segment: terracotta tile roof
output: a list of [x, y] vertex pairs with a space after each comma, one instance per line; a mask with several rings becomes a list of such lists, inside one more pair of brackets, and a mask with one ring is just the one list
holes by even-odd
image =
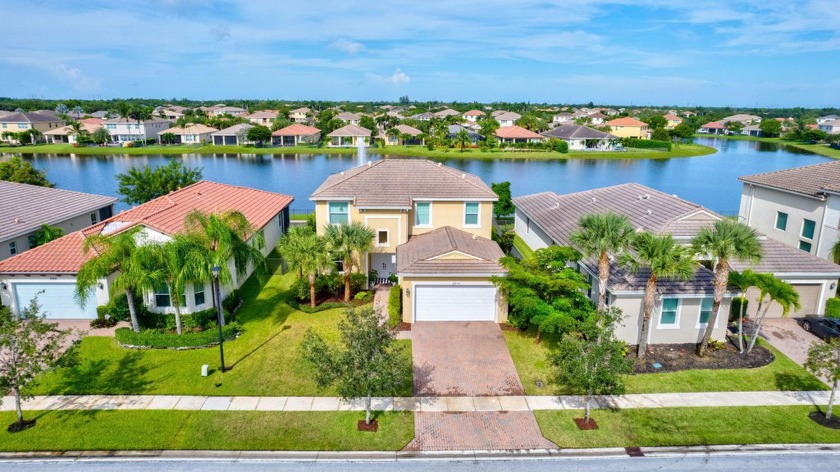
[[[108, 119], [103, 121], [104, 124], [137, 124], [138, 120], [130, 118], [121, 118], [116, 118]], [[156, 117], [152, 117], [151, 119], [139, 121], [140, 124], [155, 123], [169, 123], [169, 121], [162, 118]]]
[[308, 136], [320, 133], [322, 131], [315, 127], [303, 125], [298, 123], [295, 123], [290, 125], [272, 132], [272, 136]]
[[669, 113], [670, 114], [663, 115], [663, 119], [664, 118], [669, 121], [681, 121], [683, 120], [679, 117], [673, 114]]
[[616, 126], [639, 127], [648, 127], [647, 123], [641, 121], [631, 117], [623, 117], [608, 121], [606, 124], [610, 126]]
[[55, 225], [63, 221], [89, 213], [114, 204], [118, 198], [53, 188], [49, 188], [19, 183], [0, 181], [0, 201], [5, 202], [0, 207], [0, 242], [19, 236], [31, 233], [43, 224]]
[[[450, 227], [446, 226], [430, 232], [414, 236], [407, 242], [397, 247], [397, 273], [402, 274], [503, 274], [507, 271], [497, 263], [504, 254], [496, 242]], [[434, 259], [454, 252], [461, 253], [462, 257], [457, 259]]]
[[464, 116], [483, 116], [487, 115], [483, 112], [478, 110], [471, 110], [464, 113]]
[[[207, 181], [201, 181], [118, 214], [97, 224], [11, 258], [0, 262], [0, 273], [64, 272], [75, 273], [87, 258], [82, 252], [82, 245], [85, 237], [96, 234], [112, 235], [140, 225], [168, 235], [173, 235], [184, 231], [186, 215], [195, 210], [205, 213], [220, 213], [233, 210], [240, 211], [255, 228], [261, 228], [292, 202], [293, 197], [276, 193]], [[51, 266], [49, 261], [56, 261]]]
[[353, 125], [346, 125], [340, 128], [339, 128], [328, 134], [328, 137], [371, 137], [371, 131], [365, 128], [359, 126]]
[[518, 126], [514, 125], [513, 126], [501, 127], [496, 130], [495, 135], [500, 138], [505, 139], [545, 139], [542, 135]]
[[397, 208], [411, 208], [415, 199], [454, 199], [486, 201], [496, 201], [499, 197], [478, 177], [447, 166], [422, 159], [385, 159], [329, 176], [313, 193], [309, 199], [314, 201], [333, 200], [351, 200], [358, 206]]
[[183, 135], [202, 134], [213, 133], [219, 131], [218, 129], [201, 124], [194, 123], [183, 127], [174, 127], [163, 130], [158, 132], [158, 135], [169, 133], [176, 135]]
[[104, 120], [100, 118], [92, 117], [88, 118], [86, 118], [79, 120], [79, 122], [85, 124], [102, 125], [102, 124]]
[[721, 122], [717, 121], [718, 122], [710, 122], [700, 126], [701, 129], [705, 128], [708, 129], [725, 129], [725, 125]]
[[840, 190], [840, 160], [826, 163], [751, 175], [739, 177], [740, 181], [753, 184], [796, 193], [818, 198], [822, 198], [826, 190], [833, 191]]
[[570, 124], [564, 124], [546, 132], [541, 133], [542, 136], [564, 139], [618, 139], [617, 137], [611, 134], [602, 132], [588, 127], [569, 123]]
[[408, 134], [415, 137], [423, 133], [422, 131], [409, 125], [405, 125], [401, 124], [394, 127], [402, 134]]

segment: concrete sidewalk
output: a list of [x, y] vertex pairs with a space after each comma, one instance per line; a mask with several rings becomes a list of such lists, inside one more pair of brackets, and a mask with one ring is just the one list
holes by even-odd
[[[25, 410], [176, 410], [202, 411], [364, 411], [364, 400], [344, 401], [335, 397], [266, 397], [123, 395], [85, 395], [81, 396], [38, 396], [24, 403]], [[826, 405], [830, 391], [767, 391], [763, 392], [717, 392], [638, 394], [596, 397], [593, 409], [620, 409], [682, 407], [775, 406]], [[463, 412], [524, 411], [583, 409], [584, 398], [577, 396], [482, 396], [478, 397], [382, 397], [373, 399], [372, 406], [376, 411]], [[4, 397], [0, 411], [13, 411], [14, 397]]]

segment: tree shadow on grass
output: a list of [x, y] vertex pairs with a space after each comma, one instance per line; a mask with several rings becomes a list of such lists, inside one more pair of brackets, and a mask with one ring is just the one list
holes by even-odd
[[81, 362], [66, 368], [50, 390], [51, 394], [142, 394], [152, 382], [144, 377], [148, 369], [143, 363], [144, 356], [142, 352], [128, 352], [117, 360], [105, 359], [99, 359]]
[[827, 387], [818, 379], [810, 374], [800, 374], [780, 373], [778, 372], [774, 374], [775, 385], [779, 391], [804, 391], [823, 390]]
[[240, 363], [255, 353], [263, 348], [272, 341], [285, 331], [292, 328], [288, 325], [284, 325], [272, 335], [266, 339], [256, 347], [249, 351], [228, 366], [232, 369]]

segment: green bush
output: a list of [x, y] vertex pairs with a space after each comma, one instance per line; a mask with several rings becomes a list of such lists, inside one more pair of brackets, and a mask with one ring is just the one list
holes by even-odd
[[[185, 331], [191, 331], [197, 329], [204, 330], [216, 325], [217, 315], [216, 308], [214, 307], [189, 314], [181, 314], [182, 329]], [[174, 313], [158, 313], [146, 312], [139, 320], [140, 328], [144, 330], [160, 330], [168, 332], [172, 332], [176, 331], [176, 323]], [[234, 315], [232, 314], [223, 307], [223, 315], [226, 322], [234, 321]]]
[[840, 318], [840, 298], [831, 298], [826, 301], [826, 305], [825, 316], [833, 318]]
[[[129, 320], [130, 316], [127, 299], [127, 297], [124, 293], [115, 296], [105, 305], [97, 306], [97, 316], [104, 319], [104, 314], [110, 314], [112, 319], [120, 321]], [[139, 317], [143, 314], [144, 308], [141, 302], [142, 298], [135, 296], [135, 302]]]
[[672, 143], [667, 141], [651, 140], [646, 140], [634, 138], [622, 138], [620, 141], [623, 146], [640, 149], [667, 149], [669, 152], [672, 148]]
[[741, 309], [742, 303], [746, 311], [749, 301], [744, 297], [733, 297], [731, 300], [729, 317], [729, 321], [733, 321], [738, 319]]
[[[316, 280], [316, 294], [328, 294], [331, 296], [339, 296], [343, 294], [343, 285], [344, 283], [342, 275], [335, 272], [319, 276]], [[307, 299], [308, 301], [308, 294]]]
[[354, 299], [360, 301], [366, 302], [373, 298], [374, 294], [370, 291], [359, 291], [359, 292], [355, 294]]
[[[296, 301], [303, 302], [308, 302], [310, 297], [310, 287], [308, 282], [306, 278], [297, 278], [294, 282], [290, 288], [290, 292], [292, 296]], [[317, 291], [317, 285], [316, 288]]]
[[513, 246], [515, 238], [515, 232], [511, 230], [505, 231], [500, 235], [495, 231], [492, 232], [492, 240], [496, 242], [500, 247], [505, 254], [509, 254]]
[[402, 322], [402, 293], [400, 285], [396, 284], [390, 288], [388, 300], [388, 322], [389, 328], [394, 329]]
[[352, 273], [350, 276], [350, 284], [352, 293], [357, 293], [362, 290], [363, 290], [368, 280], [368, 276], [364, 274], [360, 273]]
[[[136, 333], [129, 328], [120, 328], [115, 331], [115, 338], [121, 344], [127, 346], [172, 349], [205, 347], [218, 343], [218, 331], [215, 327], [199, 332], [186, 332], [182, 335], [156, 330], [146, 330]], [[234, 338], [240, 330], [240, 325], [234, 321], [225, 325], [222, 330], [224, 339], [228, 340]]]
[[241, 303], [242, 299], [241, 295], [238, 289], [235, 289], [223, 300], [222, 305], [225, 310], [230, 313], [234, 313]]

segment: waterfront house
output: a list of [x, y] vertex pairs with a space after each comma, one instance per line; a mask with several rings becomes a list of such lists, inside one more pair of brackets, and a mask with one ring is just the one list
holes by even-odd
[[584, 126], [567, 123], [556, 127], [551, 130], [541, 133], [541, 135], [547, 138], [551, 138], [560, 139], [567, 142], [569, 146], [569, 150], [596, 150], [607, 151], [612, 150], [619, 138], [617, 136]]
[[326, 136], [330, 138], [328, 142], [328, 147], [356, 147], [362, 145], [367, 148], [370, 144], [371, 131], [365, 128], [356, 125], [348, 124], [331, 132]]
[[635, 118], [629, 117], [624, 117], [611, 120], [605, 123], [610, 127], [610, 133], [620, 138], [625, 138], [648, 139], [648, 125], [645, 123]]
[[247, 138], [247, 131], [255, 126], [251, 124], [237, 124], [209, 134], [213, 144], [218, 146], [227, 145], [244, 145], [250, 143]]
[[272, 136], [271, 141], [274, 146], [292, 146], [317, 144], [320, 140], [320, 136], [321, 130], [317, 128], [299, 123], [294, 123], [290, 125], [272, 132]]
[[171, 123], [165, 119], [153, 117], [147, 120], [137, 120], [130, 118], [116, 118], [108, 119], [103, 122], [103, 126], [109, 131], [111, 137], [111, 141], [122, 145], [130, 142], [148, 140], [155, 141], [159, 133], [170, 128]]
[[180, 144], [201, 145], [213, 142], [212, 134], [220, 130], [201, 124], [195, 123], [191, 123], [181, 127], [175, 127], [166, 129], [158, 132], [158, 141], [162, 143], [162, 135], [167, 134], [171, 134], [175, 136], [176, 144]]

